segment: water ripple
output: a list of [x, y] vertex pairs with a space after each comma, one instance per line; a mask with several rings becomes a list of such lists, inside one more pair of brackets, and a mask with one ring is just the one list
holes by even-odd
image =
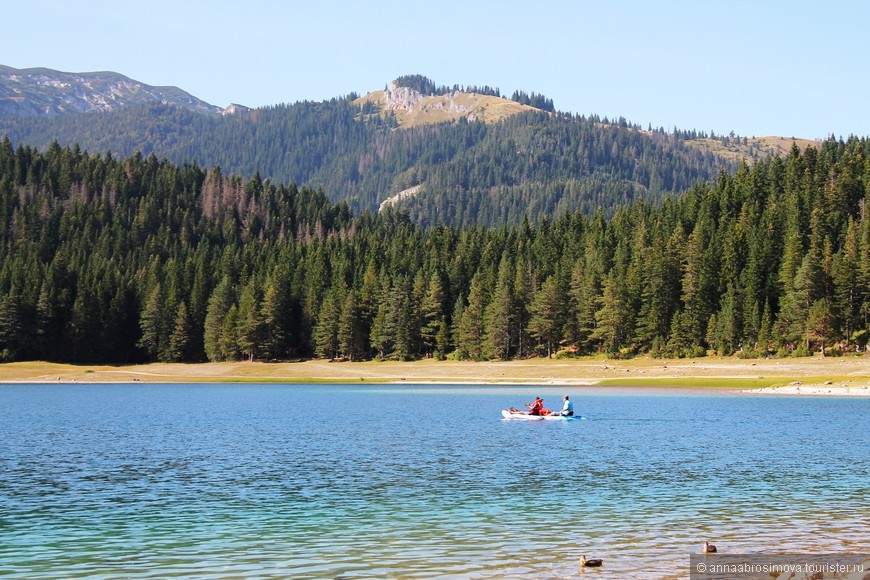
[[[10, 578], [559, 578], [578, 575], [580, 555], [606, 559], [595, 577], [678, 578], [687, 576], [688, 556], [707, 538], [728, 551], [869, 552], [865, 507], [870, 499], [870, 436], [865, 429], [868, 401], [732, 397], [590, 396], [579, 390], [570, 392], [590, 421], [517, 423], [499, 420], [499, 409], [524, 400], [501, 389], [448, 390], [419, 387], [375, 391], [350, 387], [191, 385], [112, 385], [50, 386], [0, 386], [0, 574]], [[538, 388], [536, 393], [553, 400], [561, 392]], [[313, 412], [303, 418], [293, 411], [301, 405]]]

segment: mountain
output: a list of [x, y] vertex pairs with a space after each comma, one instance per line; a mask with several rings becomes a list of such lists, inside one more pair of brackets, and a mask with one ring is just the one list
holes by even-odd
[[68, 73], [44, 68], [17, 69], [0, 64], [0, 118], [16, 118], [59, 115], [65, 113], [110, 112], [146, 103], [164, 103], [206, 114], [220, 114], [224, 109], [207, 103], [176, 87], [155, 87], [131, 79], [115, 72]]
[[[13, 144], [28, 144], [45, 150], [54, 140], [61, 145], [77, 145], [92, 153], [111, 152], [114, 156], [153, 155], [179, 164], [192, 163], [242, 175], [322, 189], [333, 202], [345, 201], [353, 211], [375, 211], [391, 205], [407, 212], [420, 224], [518, 224], [527, 218], [534, 222], [563, 212], [577, 210], [590, 215], [601, 209], [607, 214], [618, 205], [641, 197], [654, 203], [699, 181], [715, 178], [721, 169], [735, 171], [738, 161], [694, 146], [685, 135], [643, 130], [624, 121], [557, 113], [551, 101], [539, 95], [518, 92], [509, 100], [490, 87], [438, 87], [420, 74], [396, 78], [386, 89], [360, 97], [356, 94], [321, 102], [306, 101], [256, 109], [233, 107], [234, 114], [223, 115], [170, 101], [153, 99], [139, 104], [89, 112], [0, 119], [0, 135], [7, 135]], [[42, 110], [36, 91], [21, 100], [21, 109]], [[79, 91], [71, 85], [55, 94], [59, 101], [72, 100]]]

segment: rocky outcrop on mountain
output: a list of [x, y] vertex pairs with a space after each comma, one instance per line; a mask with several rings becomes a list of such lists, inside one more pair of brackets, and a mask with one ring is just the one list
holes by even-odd
[[419, 92], [411, 88], [403, 86], [398, 86], [398, 82], [394, 80], [384, 92], [384, 109], [390, 111], [395, 111], [399, 110], [408, 111], [414, 111], [416, 105], [420, 104], [424, 99], [423, 95]]
[[221, 116], [226, 116], [245, 113], [251, 111], [251, 108], [246, 106], [234, 103], [232, 103], [221, 112]]
[[455, 91], [442, 94], [423, 95], [416, 89], [401, 85], [395, 80], [383, 91], [379, 91], [357, 100], [357, 104], [368, 101], [377, 103], [383, 111], [394, 113], [400, 126], [407, 127], [451, 121], [463, 118], [469, 121], [495, 122], [509, 116], [522, 112], [536, 110], [532, 107], [496, 96], [471, 92]]
[[[419, 92], [409, 87], [401, 86], [394, 80], [384, 92], [384, 109], [390, 111], [405, 111], [409, 113], [424, 113], [432, 111], [442, 111], [454, 116], [468, 116], [476, 107], [462, 104], [457, 100], [461, 97], [474, 96], [474, 95], [457, 91], [441, 96], [426, 97]], [[473, 115], [468, 120], [474, 120]]]
[[378, 211], [381, 212], [387, 208], [398, 203], [403, 200], [411, 198], [417, 195], [422, 190], [422, 185], [417, 185], [410, 188], [403, 190], [396, 194], [386, 199], [380, 203]]
[[0, 65], [0, 117], [18, 118], [98, 111], [113, 111], [123, 108], [148, 103], [163, 103], [175, 105], [206, 114], [220, 114], [222, 109], [201, 100], [176, 87], [154, 87], [113, 72], [68, 73], [45, 68], [17, 69]]

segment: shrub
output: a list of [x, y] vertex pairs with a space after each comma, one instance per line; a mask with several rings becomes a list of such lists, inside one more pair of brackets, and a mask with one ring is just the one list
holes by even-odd
[[812, 351], [806, 348], [806, 346], [802, 344], [802, 345], [794, 349], [791, 353], [791, 357], [808, 357], [813, 355]]
[[766, 355], [760, 351], [752, 349], [746, 349], [737, 353], [736, 356], [739, 359], [755, 359], [762, 358]]
[[707, 350], [701, 345], [696, 344], [686, 349], [686, 354], [687, 358], [694, 358], [703, 357], [707, 355]]

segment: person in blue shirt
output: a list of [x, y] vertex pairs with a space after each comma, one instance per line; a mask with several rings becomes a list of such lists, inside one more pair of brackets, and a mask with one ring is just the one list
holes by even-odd
[[563, 400], [563, 407], [559, 413], [560, 415], [565, 416], [574, 416], [573, 404], [570, 400], [568, 395], [565, 395], [562, 400]]

